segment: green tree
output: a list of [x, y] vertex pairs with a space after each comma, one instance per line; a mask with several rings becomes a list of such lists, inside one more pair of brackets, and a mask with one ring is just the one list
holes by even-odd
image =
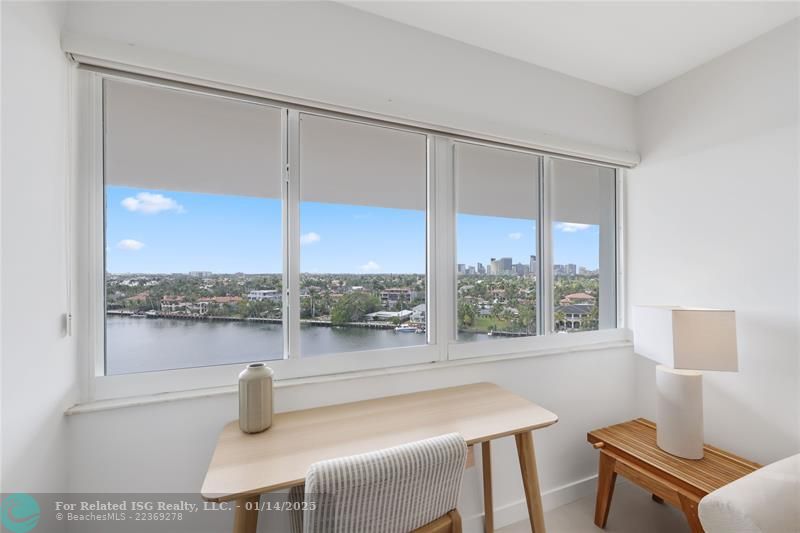
[[459, 329], [467, 329], [473, 325], [476, 317], [474, 307], [470, 304], [465, 302], [461, 302], [458, 307], [458, 311]]
[[380, 301], [376, 296], [362, 292], [355, 292], [346, 295], [339, 299], [333, 307], [331, 311], [331, 322], [335, 325], [362, 320], [366, 314], [377, 311], [380, 307]]

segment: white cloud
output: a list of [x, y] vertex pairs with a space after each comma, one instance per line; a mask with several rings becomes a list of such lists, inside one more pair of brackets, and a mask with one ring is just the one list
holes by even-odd
[[310, 232], [305, 234], [301, 235], [300, 240], [301, 245], [307, 245], [315, 243], [321, 241], [321, 236], [314, 232]]
[[360, 266], [358, 270], [362, 273], [378, 273], [381, 269], [380, 265], [374, 261], [370, 260], [365, 264]]
[[137, 212], [145, 214], [157, 214], [166, 211], [173, 211], [177, 213], [182, 213], [186, 210], [173, 199], [167, 197], [161, 194], [155, 193], [142, 192], [133, 197], [128, 197], [121, 201], [121, 205], [128, 210], [132, 212]]
[[123, 239], [116, 244], [117, 248], [124, 250], [137, 251], [143, 248], [145, 244], [139, 241], [132, 239]]
[[558, 223], [557, 226], [558, 229], [564, 232], [576, 232], [585, 230], [590, 228], [592, 226], [588, 224], [574, 223]]
[[520, 240], [522, 237], [523, 236], [521, 232], [515, 232], [508, 234], [508, 238], [512, 240]]

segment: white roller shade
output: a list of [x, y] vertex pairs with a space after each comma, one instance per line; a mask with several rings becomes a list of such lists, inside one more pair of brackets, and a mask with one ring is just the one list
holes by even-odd
[[[550, 158], [548, 185], [550, 193], [551, 218], [554, 223], [597, 225], [599, 232], [598, 252], [599, 256], [599, 325], [600, 329], [617, 327], [616, 300], [616, 198], [615, 170], [612, 168], [556, 158]], [[558, 247], [561, 242], [557, 232], [553, 246]], [[563, 231], [563, 227], [555, 226], [553, 232]], [[573, 231], [587, 228], [574, 227]]]
[[179, 90], [111, 80], [104, 80], [105, 138], [105, 180], [108, 185], [220, 194], [280, 198], [281, 154], [281, 109], [214, 96], [197, 94]]
[[611, 168], [567, 160], [551, 159], [551, 174], [552, 178], [550, 182], [552, 203], [552, 217], [553, 221], [596, 225], [613, 224], [615, 199], [615, 171]]
[[538, 202], [539, 156], [515, 151], [457, 142], [454, 147], [454, 159], [457, 194], [457, 209], [459, 213], [478, 215], [525, 219], [538, 219]]
[[300, 114], [300, 197], [304, 201], [422, 210], [426, 209], [427, 159], [427, 140], [425, 135], [396, 129], [307, 114]]

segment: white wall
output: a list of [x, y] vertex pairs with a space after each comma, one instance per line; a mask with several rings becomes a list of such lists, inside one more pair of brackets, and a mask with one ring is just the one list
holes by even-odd
[[[636, 105], [641, 165], [629, 173], [627, 184], [627, 267], [629, 304], [676, 304], [733, 308], [737, 313], [740, 372], [704, 374], [706, 440], [760, 462], [771, 461], [800, 451], [800, 376], [798, 334], [798, 242], [798, 22], [793, 21], [640, 97]], [[641, 413], [655, 417], [654, 367], [642, 358], [637, 363], [636, 402]]]
[[2, 181], [0, 212], [2, 232], [2, 396], [2, 490], [37, 492], [65, 490], [67, 483], [66, 423], [62, 411], [76, 400], [77, 381], [75, 343], [63, 333], [63, 314], [67, 312], [65, 236], [64, 232], [67, 158], [67, 90], [68, 62], [59, 48], [60, 31], [65, 11], [65, 5], [42, 3], [17, 4], [4, 2], [2, 6]]
[[[631, 152], [634, 146], [633, 97], [413, 29], [336, 4], [301, 3], [289, 4], [219, 4], [91, 3], [69, 5], [68, 28], [86, 50], [132, 64], [248, 86], [324, 102], [532, 142], [559, 137], [580, 143]], [[550, 506], [593, 489], [593, 482], [580, 482], [596, 473], [596, 454], [584, 440], [587, 430], [633, 416], [633, 357], [629, 348], [583, 352], [446, 369], [280, 389], [276, 398], [280, 411], [485, 380], [497, 382], [549, 408], [561, 417], [559, 424], [535, 435], [544, 491], [570, 486], [545, 497]], [[237, 416], [233, 395], [75, 415], [69, 419], [69, 486], [72, 491], [198, 492], [217, 436], [223, 424]], [[506, 439], [495, 448], [495, 497], [498, 524], [523, 518], [526, 512], [513, 442]], [[464, 492], [464, 515], [474, 517], [481, 512], [480, 479], [474, 470], [468, 474]], [[481, 523], [475, 517], [467, 526], [475, 531]]]
[[332, 2], [135, 2], [79, 2], [70, 4], [67, 25], [71, 50], [140, 66], [373, 112], [532, 143], [581, 145], [589, 153], [599, 146], [632, 154], [635, 150], [633, 103], [632, 96], [470, 46]]

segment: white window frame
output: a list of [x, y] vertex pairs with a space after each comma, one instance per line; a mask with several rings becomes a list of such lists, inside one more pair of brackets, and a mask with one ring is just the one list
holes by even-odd
[[[86, 356], [85, 384], [81, 397], [82, 403], [88, 402], [230, 386], [234, 385], [243, 363], [106, 376], [105, 371], [105, 194], [103, 172], [103, 121], [102, 80], [108, 78], [185, 90], [280, 108], [283, 112], [283, 172], [281, 188], [283, 204], [284, 359], [269, 361], [279, 380], [352, 373], [432, 363], [447, 364], [463, 359], [506, 358], [574, 350], [609, 342], [627, 341], [628, 335], [623, 327], [622, 214], [622, 175], [618, 165], [567, 156], [419, 127], [279, 101], [270, 98], [99, 68], [85, 67], [78, 70], [76, 100], [78, 192], [77, 197], [79, 262], [81, 269], [78, 311], [79, 348]], [[299, 354], [299, 257], [300, 243], [298, 149], [300, 112], [309, 113], [426, 134], [428, 155], [426, 281], [427, 326], [427, 345], [303, 357]], [[540, 280], [537, 284], [538, 318], [538, 336], [456, 343], [456, 292], [455, 183], [453, 153], [455, 142], [469, 142], [529, 153], [540, 157], [540, 205], [537, 246]], [[543, 189], [549, 157], [574, 159], [617, 169], [617, 230], [615, 254], [617, 258], [617, 328], [564, 335], [542, 335], [551, 329], [551, 318], [544, 308], [553, 271], [546, 263], [550, 262], [547, 197]]]

